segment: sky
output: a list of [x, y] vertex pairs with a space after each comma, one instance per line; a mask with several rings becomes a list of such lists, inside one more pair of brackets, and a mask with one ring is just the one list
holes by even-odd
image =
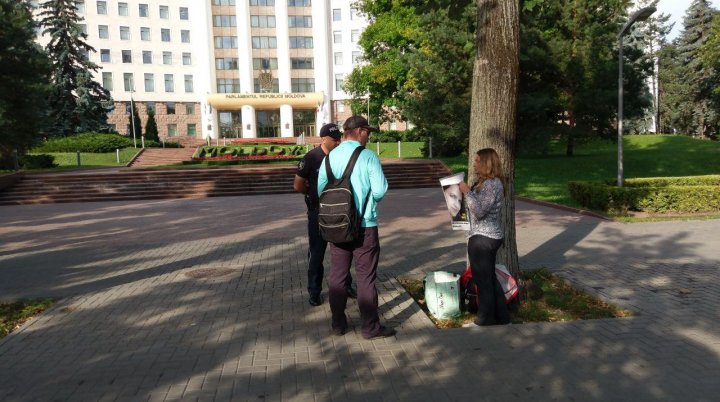
[[[676, 23], [672, 31], [668, 37], [668, 41], [674, 39], [680, 32], [684, 28], [682, 23], [686, 10], [692, 1], [693, 0], [660, 0], [657, 6], [658, 10], [657, 13], [663, 13], [672, 15], [670, 21]], [[720, 0], [710, 0], [710, 4], [716, 9], [720, 9]]]

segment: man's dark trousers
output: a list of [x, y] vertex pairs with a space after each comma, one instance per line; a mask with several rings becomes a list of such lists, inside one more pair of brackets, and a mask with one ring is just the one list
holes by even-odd
[[363, 228], [364, 233], [361, 239], [355, 242], [346, 244], [331, 244], [331, 270], [328, 278], [329, 292], [329, 299], [332, 315], [332, 329], [345, 329], [348, 325], [345, 313], [347, 301], [347, 295], [346, 291], [350, 268], [354, 259], [356, 275], [355, 280], [357, 284], [357, 299], [362, 321], [362, 335], [367, 338], [377, 335], [381, 329], [378, 313], [378, 294], [375, 284], [380, 252], [380, 248], [377, 227]]
[[324, 273], [324, 268], [323, 261], [327, 246], [327, 242], [323, 240], [320, 234], [318, 220], [319, 208], [314, 208], [308, 211], [308, 233], [309, 241], [308, 258], [309, 262], [308, 267], [308, 291], [311, 296], [316, 296], [320, 294], [322, 290], [322, 284]]

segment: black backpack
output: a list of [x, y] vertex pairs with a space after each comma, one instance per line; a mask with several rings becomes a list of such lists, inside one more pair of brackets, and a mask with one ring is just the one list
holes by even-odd
[[[319, 216], [318, 220], [320, 233], [324, 240], [331, 243], [345, 243], [355, 241], [361, 237], [361, 226], [363, 214], [358, 209], [355, 203], [352, 185], [350, 179], [354, 166], [360, 154], [364, 150], [364, 146], [359, 146], [354, 151], [341, 178], [335, 179], [329, 164], [330, 155], [326, 156], [324, 165], [326, 170], [328, 182], [319, 197]], [[364, 204], [369, 200], [370, 192]]]

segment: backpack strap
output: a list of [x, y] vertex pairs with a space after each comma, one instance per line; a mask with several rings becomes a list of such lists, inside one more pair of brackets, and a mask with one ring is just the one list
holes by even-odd
[[357, 160], [358, 159], [360, 154], [365, 148], [365, 147], [361, 145], [356, 148], [350, 158], [342, 177], [342, 181], [343, 180], [349, 179], [350, 175], [351, 175]]

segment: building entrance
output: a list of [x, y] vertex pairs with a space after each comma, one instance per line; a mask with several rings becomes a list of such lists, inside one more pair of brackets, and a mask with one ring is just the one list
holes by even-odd
[[293, 113], [293, 121], [294, 133], [293, 133], [295, 137], [312, 136], [316, 134], [315, 127], [316, 129], [315, 118], [316, 113], [314, 109], [296, 110]]
[[220, 137], [225, 138], [242, 138], [242, 121], [241, 112], [224, 112], [220, 111], [218, 115], [219, 119], [220, 133]]
[[277, 110], [260, 110], [256, 111], [257, 138], [280, 137], [280, 112]]

